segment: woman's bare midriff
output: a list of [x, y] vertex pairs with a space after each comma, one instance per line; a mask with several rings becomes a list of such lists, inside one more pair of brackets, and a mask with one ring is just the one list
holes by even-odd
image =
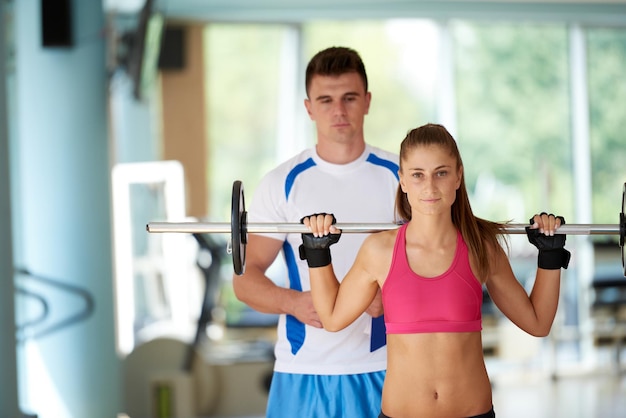
[[490, 382], [485, 367], [480, 332], [463, 333], [391, 334], [387, 335], [388, 364], [382, 399], [382, 411], [391, 418], [441, 417], [452, 418], [469, 417], [487, 412], [492, 406], [492, 394]]

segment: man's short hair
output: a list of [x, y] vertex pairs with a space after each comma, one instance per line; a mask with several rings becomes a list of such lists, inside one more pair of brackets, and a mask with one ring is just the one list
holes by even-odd
[[338, 47], [334, 46], [320, 51], [312, 57], [307, 66], [305, 76], [305, 84], [307, 96], [308, 96], [310, 86], [312, 78], [316, 75], [329, 76], [337, 76], [351, 72], [355, 72], [359, 74], [363, 81], [365, 92], [368, 92], [368, 85], [367, 76], [364, 64], [359, 54], [353, 49], [346, 47]]

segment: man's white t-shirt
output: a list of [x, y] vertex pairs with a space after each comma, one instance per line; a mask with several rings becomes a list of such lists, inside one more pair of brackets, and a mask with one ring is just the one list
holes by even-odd
[[[348, 164], [331, 164], [321, 159], [313, 148], [304, 151], [275, 168], [262, 179], [255, 192], [248, 213], [248, 222], [253, 223], [298, 223], [302, 217], [321, 212], [334, 214], [338, 223], [394, 223], [395, 198], [398, 184], [398, 155], [367, 145], [364, 152], [358, 159]], [[330, 332], [303, 324], [291, 315], [280, 315], [277, 331], [275, 371], [286, 373], [331, 375], [367, 373], [386, 369], [386, 340], [383, 317], [374, 319], [364, 312], [353, 324], [338, 332]], [[288, 274], [288, 287], [303, 291], [310, 291], [307, 261], [300, 260], [298, 248], [302, 242], [300, 234], [277, 234], [263, 234], [283, 242], [283, 252]], [[333, 267], [339, 281], [343, 278], [352, 265], [366, 234], [356, 233], [344, 233], [337, 244], [331, 247]]]

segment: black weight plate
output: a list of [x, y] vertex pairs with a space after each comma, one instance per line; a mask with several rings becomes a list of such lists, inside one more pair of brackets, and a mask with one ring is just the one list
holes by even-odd
[[242, 182], [238, 180], [233, 183], [231, 206], [231, 241], [233, 264], [235, 274], [242, 275], [245, 270], [246, 244], [246, 236], [247, 232], [245, 227], [247, 223], [246, 218], [245, 205]]

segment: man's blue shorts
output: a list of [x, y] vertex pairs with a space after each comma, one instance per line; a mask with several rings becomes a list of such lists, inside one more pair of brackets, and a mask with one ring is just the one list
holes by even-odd
[[309, 375], [274, 372], [271, 383], [266, 414], [266, 418], [331, 418], [335, 417], [346, 418], [376, 418], [380, 412], [382, 389], [386, 371], [380, 371], [371, 373], [344, 375]]

